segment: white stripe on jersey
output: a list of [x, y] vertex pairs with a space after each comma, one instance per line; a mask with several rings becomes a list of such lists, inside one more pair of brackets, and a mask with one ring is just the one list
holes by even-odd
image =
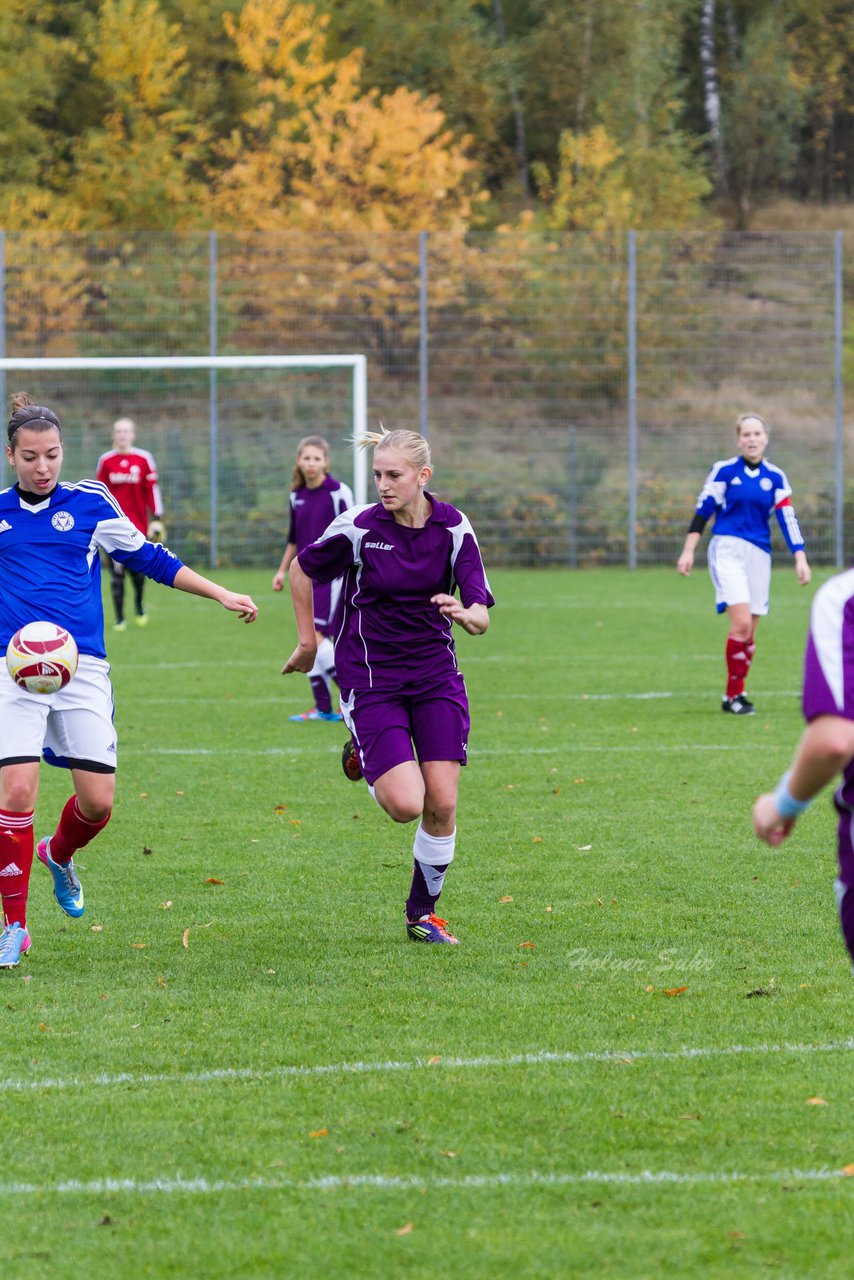
[[72, 490], [80, 490], [84, 492], [96, 494], [104, 498], [112, 507], [118, 515], [123, 517], [124, 513], [116, 500], [105, 485], [100, 482], [86, 479], [75, 483], [63, 483], [61, 488]]
[[[475, 545], [479, 549], [479, 545], [473, 527], [464, 513], [459, 513], [461, 518], [459, 524], [454, 526], [446, 526], [452, 538], [452, 549], [450, 559], [450, 566], [453, 573], [462, 544], [466, 534], [470, 535]], [[487, 591], [492, 594], [484, 567], [484, 584]], [[452, 591], [456, 580], [454, 575], [452, 579]]]
[[778, 518], [784, 522], [785, 526], [785, 530], [790, 540], [797, 548], [799, 544], [803, 544], [804, 540], [798, 523], [794, 509], [790, 504], [787, 503], [783, 506], [777, 508]]
[[843, 614], [845, 605], [854, 593], [854, 568], [832, 578], [819, 589], [814, 598], [811, 613], [810, 629], [821, 668], [841, 715], [844, 710]]

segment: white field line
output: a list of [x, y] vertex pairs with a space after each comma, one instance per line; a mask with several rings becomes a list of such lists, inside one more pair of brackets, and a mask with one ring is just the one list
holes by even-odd
[[[310, 755], [340, 755], [341, 745], [317, 747], [306, 746], [276, 747], [253, 749], [241, 745], [228, 748], [177, 748], [157, 747], [158, 756], [199, 757], [304, 757]], [[654, 744], [618, 745], [582, 744], [576, 741], [571, 744], [572, 757], [587, 753], [685, 753], [685, 744]], [[471, 749], [468, 753], [470, 759], [502, 756], [525, 757], [544, 755], [567, 754], [565, 746], [526, 748], [515, 747]], [[755, 742], [731, 744], [691, 743], [690, 752], [745, 752], [756, 753]], [[120, 755], [151, 754], [151, 747], [124, 745], [120, 749]]]
[[331, 1175], [307, 1179], [273, 1178], [264, 1177], [223, 1180], [178, 1175], [148, 1179], [126, 1178], [102, 1178], [90, 1180], [63, 1180], [45, 1184], [22, 1182], [0, 1183], [0, 1198], [36, 1194], [73, 1195], [136, 1194], [215, 1194], [265, 1191], [276, 1192], [321, 1192], [361, 1190], [391, 1191], [464, 1190], [488, 1190], [538, 1188], [544, 1189], [594, 1185], [635, 1186], [724, 1186], [736, 1184], [826, 1182], [839, 1180], [849, 1176], [842, 1169], [822, 1168], [742, 1172], [643, 1170], [637, 1173], [591, 1170], [575, 1173], [510, 1172], [494, 1174], [427, 1177], [373, 1174]]
[[598, 1064], [633, 1065], [637, 1063], [690, 1061], [716, 1058], [776, 1055], [811, 1055], [854, 1052], [854, 1036], [843, 1040], [816, 1044], [793, 1043], [716, 1046], [687, 1046], [673, 1050], [611, 1050], [580, 1052], [557, 1052], [545, 1050], [505, 1056], [447, 1057], [308, 1065], [285, 1065], [273, 1068], [223, 1068], [181, 1073], [105, 1073], [92, 1076], [47, 1077], [37, 1079], [15, 1078], [0, 1079], [0, 1093], [38, 1092], [52, 1090], [170, 1085], [208, 1085], [215, 1082], [266, 1081], [425, 1071], [448, 1071]]

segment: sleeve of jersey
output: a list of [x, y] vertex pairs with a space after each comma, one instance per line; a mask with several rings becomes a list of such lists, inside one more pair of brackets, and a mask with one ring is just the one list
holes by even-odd
[[308, 577], [315, 581], [323, 583], [330, 582], [343, 575], [355, 562], [355, 532], [352, 517], [349, 513], [345, 512], [334, 519], [321, 537], [298, 553], [297, 558], [301, 567]]
[[467, 517], [463, 516], [460, 525], [450, 530], [453, 538], [452, 567], [454, 579], [459, 588], [461, 603], [467, 608], [476, 603], [483, 604], [488, 608], [493, 608], [495, 601], [490, 589], [476, 537]]
[[804, 549], [805, 544], [790, 497], [792, 492], [784, 478], [782, 486], [775, 490], [775, 512], [782, 532], [791, 553]]
[[854, 720], [854, 606], [854, 570], [849, 570], [832, 578], [819, 589], [813, 601], [804, 664], [804, 676], [802, 702], [805, 719], [811, 721], [822, 715], [830, 714]]
[[726, 481], [719, 478], [721, 468], [720, 464], [716, 464], [710, 472], [698, 498], [696, 506], [696, 515], [702, 518], [704, 522], [711, 518], [724, 504], [727, 486]]
[[352, 491], [345, 483], [340, 483], [339, 488], [335, 495], [336, 511], [339, 514], [346, 509], [353, 507], [355, 505]]
[[154, 581], [171, 586], [183, 562], [164, 546], [148, 542], [143, 535], [126, 516], [113, 512], [106, 502], [104, 518], [98, 520], [93, 541], [113, 559], [121, 563], [134, 572], [140, 572]]

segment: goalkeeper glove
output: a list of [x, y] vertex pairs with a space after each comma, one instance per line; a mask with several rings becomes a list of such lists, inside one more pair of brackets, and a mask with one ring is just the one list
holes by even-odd
[[147, 533], [148, 540], [157, 543], [164, 543], [166, 535], [165, 526], [161, 519], [158, 518], [151, 521], [148, 526]]

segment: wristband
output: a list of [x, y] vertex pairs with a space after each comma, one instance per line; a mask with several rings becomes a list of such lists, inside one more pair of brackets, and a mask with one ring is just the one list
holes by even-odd
[[790, 776], [790, 772], [786, 772], [781, 778], [773, 795], [775, 805], [781, 817], [785, 819], [796, 818], [806, 811], [812, 803], [811, 799], [801, 801], [792, 796], [788, 788], [788, 783]]

